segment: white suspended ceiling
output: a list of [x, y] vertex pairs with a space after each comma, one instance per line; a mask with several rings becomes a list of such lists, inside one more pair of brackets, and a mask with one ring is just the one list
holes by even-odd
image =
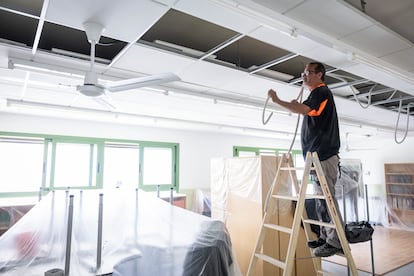
[[[199, 122], [220, 126], [229, 126], [279, 132], [292, 132], [296, 118], [273, 106], [271, 110], [282, 112], [266, 126], [261, 123], [262, 109], [269, 88], [275, 88], [287, 101], [296, 97], [300, 87], [294, 82], [308, 61], [317, 60], [326, 64], [329, 71], [348, 75], [348, 81], [368, 79], [366, 83], [357, 87], [362, 95], [360, 100], [367, 103], [367, 92], [376, 82], [381, 89], [390, 88], [391, 92], [373, 97], [373, 102], [380, 102], [389, 97], [393, 89], [398, 90], [393, 102], [363, 109], [353, 99], [350, 88], [346, 86], [334, 90], [340, 119], [346, 126], [367, 126], [372, 129], [379, 128], [392, 132], [399, 114], [395, 111], [401, 98], [406, 109], [414, 93], [414, 66], [413, 41], [368, 16], [372, 1], [367, 1], [366, 14], [358, 8], [356, 2], [315, 0], [301, 1], [245, 1], [218, 0], [136, 1], [130, 0], [116, 1], [37, 1], [30, 4], [10, 1], [0, 4], [2, 17], [2, 27], [13, 23], [26, 24], [27, 28], [0, 29], [2, 41], [1, 46], [0, 97], [13, 103], [20, 102], [60, 105], [65, 107], [97, 109], [114, 113], [134, 114]], [[83, 33], [82, 23], [90, 19], [105, 26], [102, 42], [113, 46], [98, 46], [97, 55], [100, 59], [97, 69], [103, 82], [113, 80], [169, 72], [176, 73], [182, 80], [153, 88], [159, 90], [141, 89], [110, 94], [107, 100], [116, 107], [115, 111], [77, 93], [75, 87], [82, 82], [81, 76], [88, 70], [89, 45]], [[45, 73], [9, 69], [9, 59], [15, 62], [23, 60], [29, 65], [46, 67], [72, 74], [72, 76], [62, 76], [53, 72]], [[288, 56], [286, 61], [265, 68], [266, 63]], [[414, 7], [403, 1], [394, 2], [414, 12]], [[17, 112], [11, 105], [1, 108], [1, 112]], [[329, 78], [329, 86], [342, 82], [338, 79]], [[175, 50], [165, 45], [176, 44]], [[171, 41], [157, 42], [157, 38]], [[412, 134], [413, 123], [409, 127]], [[255, 73], [254, 68], [262, 69]], [[25, 112], [21, 107], [18, 112]], [[401, 123], [400, 130], [405, 130]]]

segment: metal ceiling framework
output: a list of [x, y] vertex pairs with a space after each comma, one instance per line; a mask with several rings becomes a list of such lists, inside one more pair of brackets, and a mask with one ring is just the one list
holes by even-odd
[[[300, 86], [301, 82], [300, 75], [305, 65], [312, 59], [264, 42], [249, 36], [174, 9], [169, 9], [156, 23], [152, 25], [136, 43], [157, 49], [213, 63], [260, 77], [281, 81], [289, 85]], [[33, 53], [40, 51], [77, 59], [88, 60], [90, 46], [86, 39], [83, 31], [73, 28], [46, 21], [44, 17], [45, 9], [48, 1], [16, 1], [8, 0], [0, 2], [0, 43], [26, 48], [31, 48]], [[404, 92], [356, 75], [340, 69], [328, 66], [326, 81], [335, 95], [353, 101], [357, 100], [362, 106], [373, 105], [389, 110], [407, 114], [414, 103], [414, 96]], [[129, 46], [129, 42], [103, 36], [96, 50], [97, 62], [110, 67], [112, 62]], [[335, 89], [347, 86], [352, 87], [347, 94], [342, 91], [338, 94]], [[14, 27], [10, 28], [11, 21]]]

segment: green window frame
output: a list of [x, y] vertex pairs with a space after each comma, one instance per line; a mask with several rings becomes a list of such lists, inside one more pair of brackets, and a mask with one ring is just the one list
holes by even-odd
[[[179, 160], [179, 144], [165, 143], [160, 148], [160, 143], [152, 142], [145, 142], [140, 145], [140, 175], [139, 188], [148, 191], [155, 191], [159, 189], [161, 191], [169, 190], [172, 188], [178, 192], [178, 181], [179, 177], [177, 164]], [[169, 164], [164, 161], [160, 164], [156, 164], [157, 160], [154, 158], [161, 157], [171, 158]], [[158, 177], [156, 169], [166, 172], [170, 172], [169, 177]], [[159, 165], [159, 169], [155, 167]]]
[[[258, 147], [238, 146], [233, 146], [233, 157], [238, 157], [242, 156], [239, 154], [247, 153], [251, 153], [256, 155], [254, 156], [265, 155], [269, 155], [276, 156], [280, 154], [287, 153], [289, 149], [270, 148]], [[297, 154], [298, 155], [302, 156], [302, 151], [300, 150], [291, 150], [291, 154], [296, 158]]]
[[[39, 186], [35, 189], [34, 183], [33, 187], [24, 191], [14, 191], [11, 189], [1, 189], [2, 185], [7, 185], [7, 180], [0, 177], [0, 198], [5, 197], [30, 197], [38, 195], [40, 190], [45, 194], [52, 190], [67, 189], [100, 189], [104, 188], [104, 181], [105, 147], [110, 145], [121, 148], [131, 148], [130, 158], [134, 159], [136, 154], [136, 172], [132, 173], [137, 176], [131, 179], [137, 179], [132, 184], [135, 188], [139, 188], [148, 191], [156, 190], [160, 184], [160, 190], [170, 190], [171, 187], [178, 192], [179, 190], [179, 144], [175, 143], [99, 138], [82, 137], [60, 136], [40, 134], [0, 132], [0, 143], [5, 142], [11, 143], [16, 142], [43, 144], [43, 153], [39, 153], [39, 159], [42, 160], [38, 167], [40, 171]], [[165, 183], [152, 183], [148, 184], [143, 182], [146, 174], [150, 175], [149, 171], [145, 171], [145, 164], [150, 164], [151, 153], [147, 157], [144, 153], [147, 149], [153, 151], [168, 152], [167, 161], [163, 160], [155, 160], [163, 164], [162, 170], [167, 173], [168, 179]], [[15, 173], [22, 173], [16, 164], [16, 168], [7, 168], [10, 170], [15, 170]], [[72, 182], [82, 184], [67, 184]], [[117, 173], [123, 173], [120, 169]], [[122, 159], [119, 165], [122, 166]], [[110, 156], [108, 153], [108, 161]], [[81, 178], [77, 178], [80, 174]]]

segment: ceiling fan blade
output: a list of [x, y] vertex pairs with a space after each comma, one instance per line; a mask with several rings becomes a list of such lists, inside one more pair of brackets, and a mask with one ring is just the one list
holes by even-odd
[[115, 111], [117, 110], [115, 106], [111, 103], [111, 99], [109, 97], [103, 96], [99, 96], [101, 97], [95, 97], [92, 99], [107, 109], [111, 111]]
[[112, 82], [112, 83], [107, 85], [106, 89], [110, 92], [116, 92], [143, 87], [160, 84], [180, 80], [178, 76], [172, 73], [164, 73], [160, 74], [148, 76], [129, 79]]

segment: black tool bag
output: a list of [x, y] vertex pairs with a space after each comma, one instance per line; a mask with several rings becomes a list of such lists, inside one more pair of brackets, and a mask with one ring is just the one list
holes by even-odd
[[363, 242], [371, 240], [374, 230], [370, 223], [366, 221], [361, 221], [359, 222], [353, 222], [346, 224], [345, 228], [345, 232], [347, 239], [349, 243], [356, 243]]

